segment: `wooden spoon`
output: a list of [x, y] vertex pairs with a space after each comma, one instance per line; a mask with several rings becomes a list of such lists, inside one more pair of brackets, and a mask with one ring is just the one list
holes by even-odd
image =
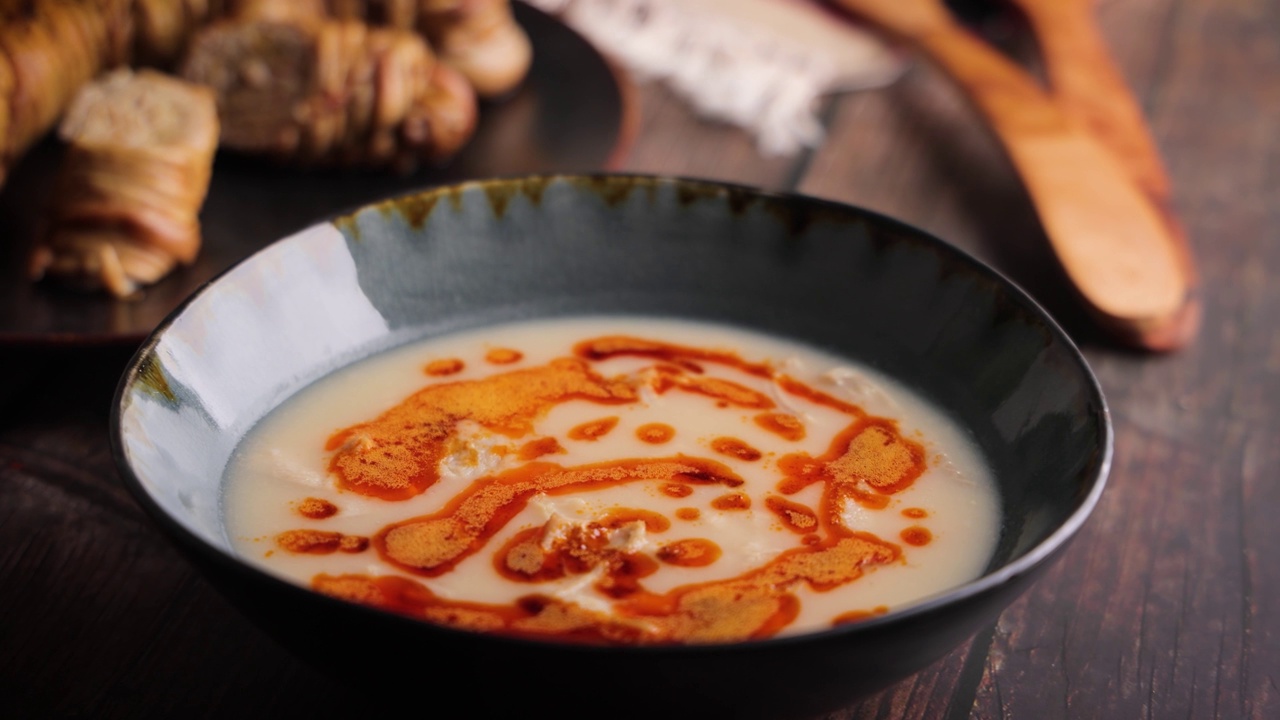
[[1195, 332], [1199, 307], [1194, 285], [1177, 250], [1179, 243], [1158, 206], [1134, 183], [1124, 165], [1073, 115], [1067, 112], [1026, 72], [956, 22], [940, 0], [832, 0], [837, 5], [882, 28], [930, 57], [957, 82], [988, 120], [1022, 178], [1061, 265], [1095, 319], [1122, 341], [1149, 350], [1171, 350], [1186, 344]]
[[1170, 193], [1170, 184], [1162, 161], [1139, 106], [1112, 57], [1094, 17], [1095, 0], [1007, 0], [1026, 17], [1036, 37], [1046, 68], [1053, 96], [1066, 111], [1076, 116], [1118, 157], [1140, 186], [1154, 201], [1167, 203]]
[[[1008, 0], [1026, 17], [1037, 40], [1047, 72], [1053, 96], [1063, 109], [1077, 118], [1115, 155], [1133, 179], [1162, 214], [1187, 284], [1198, 295], [1199, 280], [1193, 250], [1172, 207], [1171, 185], [1157, 147], [1138, 103], [1128, 88], [1095, 19], [1096, 0]], [[1183, 322], [1170, 324], [1171, 344], [1177, 345], [1194, 335], [1199, 319], [1199, 302], [1187, 303]]]

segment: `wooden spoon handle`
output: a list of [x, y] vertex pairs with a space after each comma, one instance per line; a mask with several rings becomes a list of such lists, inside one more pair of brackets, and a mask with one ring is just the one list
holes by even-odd
[[1022, 178], [1057, 257], [1082, 298], [1099, 322], [1124, 341], [1146, 349], [1167, 350], [1186, 344], [1195, 328], [1186, 318], [1196, 316], [1198, 304], [1162, 214], [1130, 178], [1122, 164], [1082, 124], [1062, 109], [1026, 72], [955, 22], [936, 0], [888, 3], [881, 0], [837, 0], [838, 4], [907, 41], [928, 56], [955, 80], [987, 119]]
[[1054, 97], [1064, 109], [1078, 118], [1117, 156], [1139, 185], [1152, 199], [1163, 205], [1169, 201], [1170, 185], [1161, 157], [1140, 108], [1109, 50], [1094, 17], [1095, 0], [1010, 0], [1028, 20], [1039, 44]]
[[[1037, 39], [1055, 101], [1087, 127], [1119, 160], [1129, 174], [1161, 212], [1186, 282], [1193, 292], [1198, 293], [1199, 281], [1194, 252], [1173, 208], [1170, 183], [1164, 164], [1143, 113], [1110, 52], [1095, 17], [1096, 0], [1010, 0], [1026, 17]], [[1166, 344], [1181, 344], [1177, 338], [1193, 336], [1199, 321], [1199, 302], [1189, 303], [1181, 322], [1171, 324], [1167, 332], [1175, 337]]]

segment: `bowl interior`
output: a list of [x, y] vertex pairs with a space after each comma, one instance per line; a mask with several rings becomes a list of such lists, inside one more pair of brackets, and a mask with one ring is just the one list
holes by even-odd
[[1103, 398], [1083, 359], [1062, 332], [1026, 295], [986, 267], [922, 232], [866, 211], [808, 198], [764, 194], [736, 186], [665, 178], [559, 176], [466, 183], [399, 198], [302, 231], [259, 252], [200, 291], [149, 338], [122, 379], [113, 425], [118, 457], [135, 492], [170, 528], [214, 552], [232, 555], [220, 515], [221, 481], [229, 456], [248, 430], [272, 408], [319, 377], [366, 355], [430, 335], [502, 321], [586, 314], [666, 316], [726, 323], [791, 338], [866, 364], [912, 387], [968, 429], [992, 466], [1004, 503], [1000, 539], [986, 576], [1020, 572], [1062, 543], [1082, 523], [1102, 489], [1110, 452], [1110, 430]]

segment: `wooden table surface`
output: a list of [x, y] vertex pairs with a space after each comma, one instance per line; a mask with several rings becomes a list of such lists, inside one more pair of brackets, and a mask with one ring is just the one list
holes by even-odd
[[[831, 718], [1056, 718], [1280, 718], [1280, 453], [1280, 4], [1272, 0], [1100, 0], [1100, 21], [1150, 120], [1173, 177], [1176, 202], [1199, 255], [1206, 291], [1203, 329], [1194, 345], [1173, 355], [1151, 356], [1120, 350], [1092, 331], [1069, 297], [1024, 191], [995, 142], [947, 81], [928, 65], [917, 65], [892, 88], [833, 98], [823, 109], [828, 139], [811, 152], [788, 158], [762, 158], [743, 132], [699, 120], [662, 88], [640, 87], [638, 135], [624, 170], [708, 177], [865, 205], [921, 227], [984, 259], [1022, 284], [1055, 314], [1085, 351], [1108, 396], [1116, 429], [1116, 455], [1108, 489], [1089, 524], [1047, 576], [997, 621], [943, 661]], [[0, 347], [0, 713], [0, 717], [326, 717], [368, 709], [368, 696], [335, 684], [292, 658], [239, 615], [170, 547], [124, 489], [108, 453], [107, 416], [111, 394], [132, 347]], [[1005, 44], [1024, 60], [1032, 55], [1028, 39], [1013, 32]]]

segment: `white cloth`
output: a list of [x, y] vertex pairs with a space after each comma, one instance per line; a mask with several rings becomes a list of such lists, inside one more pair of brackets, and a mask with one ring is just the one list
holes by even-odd
[[531, 4], [559, 16], [639, 78], [663, 81], [702, 115], [751, 130], [762, 154], [787, 155], [822, 141], [823, 128], [815, 113], [819, 97], [830, 92], [855, 90], [887, 84], [899, 76], [903, 67], [902, 57], [866, 31], [838, 19], [805, 0], [525, 0]]

